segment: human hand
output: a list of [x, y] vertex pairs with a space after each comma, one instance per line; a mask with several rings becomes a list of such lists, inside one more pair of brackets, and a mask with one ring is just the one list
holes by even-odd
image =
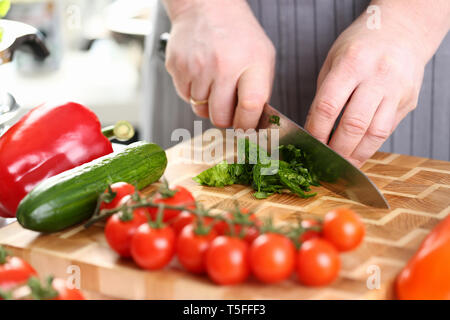
[[[418, 29], [418, 19], [404, 18], [405, 11], [382, 7], [381, 30], [370, 30], [366, 25], [366, 18], [364, 14], [342, 33], [331, 48], [318, 77], [316, 95], [309, 112], [305, 127], [309, 132], [324, 143], [328, 142], [334, 123], [345, 105], [346, 109], [328, 145], [358, 167], [377, 151], [403, 118], [416, 107], [422, 82], [425, 65], [439, 43], [433, 36], [431, 32], [425, 33]], [[441, 37], [442, 31], [436, 38]], [[423, 34], [427, 34], [428, 40]]]
[[274, 74], [275, 58], [275, 48], [253, 15], [245, 0], [234, 0], [232, 6], [229, 0], [215, 0], [195, 1], [191, 1], [176, 13], [168, 11], [172, 22], [171, 34], [167, 47], [166, 67], [171, 76], [178, 95], [188, 103], [191, 98], [197, 101], [208, 100], [206, 104], [192, 105], [193, 111], [201, 117], [210, 117], [213, 124], [219, 127], [228, 127], [232, 125], [236, 128], [248, 129], [256, 127], [264, 105], [270, 98]]

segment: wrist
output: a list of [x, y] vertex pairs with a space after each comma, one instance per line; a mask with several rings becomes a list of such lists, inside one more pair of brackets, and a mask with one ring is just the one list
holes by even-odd
[[414, 49], [421, 53], [425, 63], [432, 57], [450, 28], [450, 1], [446, 0], [435, 0], [431, 1], [425, 0], [399, 0], [395, 1], [389, 0], [373, 0], [370, 4], [379, 5], [381, 12], [381, 28], [393, 26], [399, 30], [412, 45]]
[[191, 7], [195, 6], [202, 2], [206, 1], [208, 0], [163, 0], [163, 3], [170, 20], [173, 22], [180, 14], [187, 10]]
[[182, 16], [187, 12], [200, 9], [202, 13], [207, 14], [209, 8], [213, 8], [220, 5], [229, 6], [233, 6], [237, 4], [245, 3], [246, 5], [246, 0], [163, 0], [166, 10], [170, 19], [172, 23]]

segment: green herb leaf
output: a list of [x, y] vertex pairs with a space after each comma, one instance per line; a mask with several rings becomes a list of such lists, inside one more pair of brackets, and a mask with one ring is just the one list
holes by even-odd
[[221, 187], [234, 184], [235, 182], [234, 178], [230, 174], [229, 170], [229, 166], [226, 161], [224, 161], [204, 171], [192, 179], [195, 181], [203, 185]]
[[253, 166], [248, 164], [229, 164], [228, 167], [229, 174], [232, 179], [233, 179], [234, 183], [235, 184], [239, 184], [248, 185], [252, 183], [252, 172]]
[[269, 118], [269, 123], [275, 124], [279, 126], [280, 126], [280, 117], [275, 115], [271, 115]]
[[265, 199], [267, 198], [272, 194], [270, 193], [260, 191], [258, 192], [253, 193], [253, 196], [257, 199]]

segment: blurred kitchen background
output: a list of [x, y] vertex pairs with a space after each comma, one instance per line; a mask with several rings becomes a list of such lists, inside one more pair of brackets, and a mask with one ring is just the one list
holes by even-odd
[[79, 102], [91, 108], [98, 116], [103, 125], [113, 124], [116, 120], [127, 120], [133, 124], [139, 134], [139, 107], [142, 99], [141, 66], [143, 59], [145, 37], [152, 32], [151, 16], [157, 0], [11, 0], [11, 8], [5, 19], [20, 21], [38, 28], [44, 35], [51, 54], [44, 62], [38, 61], [30, 53], [19, 51], [15, 52], [13, 62], [0, 65], [0, 92], [10, 92], [22, 109], [7, 124], [13, 123], [29, 109], [47, 101], [60, 101], [69, 100]]

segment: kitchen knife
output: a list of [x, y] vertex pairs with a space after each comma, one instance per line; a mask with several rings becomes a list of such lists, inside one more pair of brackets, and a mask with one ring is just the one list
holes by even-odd
[[[310, 158], [310, 163], [311, 169], [318, 177], [322, 186], [334, 192], [352, 200], [371, 206], [379, 208], [390, 209], [389, 205], [379, 190], [367, 176], [361, 171], [326, 145], [315, 138], [300, 126], [272, 107], [266, 104], [259, 122], [257, 129], [279, 129], [279, 145], [292, 144], [302, 149]], [[270, 136], [270, 130], [268, 132]]]

